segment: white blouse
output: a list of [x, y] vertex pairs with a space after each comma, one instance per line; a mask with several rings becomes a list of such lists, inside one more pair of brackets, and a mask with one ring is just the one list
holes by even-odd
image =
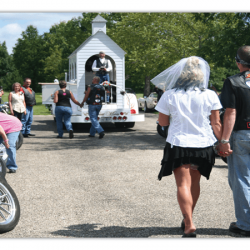
[[24, 96], [23, 92], [20, 92], [20, 95], [16, 94], [15, 91], [10, 92], [12, 93], [12, 100], [11, 98], [12, 102], [11, 101], [12, 105], [12, 109], [16, 111], [16, 112], [23, 113], [25, 111], [25, 107], [23, 103], [24, 103]]
[[216, 93], [208, 89], [206, 91], [202, 91], [196, 87], [196, 90], [186, 90], [188, 91], [172, 89], [164, 92], [155, 109], [161, 113], [165, 114], [170, 116], [170, 124], [166, 141], [173, 145], [182, 147], [201, 148], [212, 146], [217, 140], [213, 133], [209, 117], [211, 114], [211, 110], [218, 110], [222, 108], [220, 101]]

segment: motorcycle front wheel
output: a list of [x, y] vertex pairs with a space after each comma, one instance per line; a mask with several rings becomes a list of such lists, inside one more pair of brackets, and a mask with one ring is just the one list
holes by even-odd
[[13, 230], [18, 223], [20, 216], [20, 207], [19, 202], [15, 193], [4, 178], [0, 178], [0, 233], [4, 233]]

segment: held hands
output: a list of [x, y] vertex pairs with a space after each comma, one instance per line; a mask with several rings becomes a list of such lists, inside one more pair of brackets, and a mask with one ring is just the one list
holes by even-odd
[[218, 150], [218, 155], [222, 156], [223, 157], [227, 157], [233, 153], [233, 150], [230, 149], [230, 144], [228, 143], [224, 144], [220, 143], [219, 144], [216, 148], [217, 152]]
[[80, 105], [80, 109], [81, 108], [84, 106], [84, 102], [83, 101]]

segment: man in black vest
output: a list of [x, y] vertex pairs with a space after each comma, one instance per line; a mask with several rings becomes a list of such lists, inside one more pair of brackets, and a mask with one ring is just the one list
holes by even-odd
[[[85, 102], [87, 101], [88, 105], [88, 111], [90, 119], [92, 125], [91, 125], [89, 137], [95, 137], [96, 132], [99, 133], [99, 139], [101, 139], [105, 136], [104, 130], [100, 124], [98, 120], [98, 116], [102, 107], [102, 103], [104, 99], [105, 95], [105, 91], [104, 87], [99, 85], [100, 79], [98, 76], [95, 76], [92, 81], [92, 83], [90, 87], [89, 85], [85, 95], [85, 96], [80, 106], [82, 108]], [[98, 88], [98, 94], [97, 92], [96, 88], [97, 90]]]
[[222, 91], [220, 100], [225, 109], [222, 138], [218, 147], [219, 154], [222, 156], [228, 156], [228, 177], [230, 188], [232, 189], [235, 208], [235, 214], [237, 221], [231, 223], [228, 231], [246, 236], [250, 236], [250, 46], [243, 46], [238, 49], [236, 57], [236, 63], [241, 73], [230, 77], [225, 80]]
[[100, 51], [99, 53], [99, 57], [101, 57], [97, 60], [95, 60], [92, 66], [92, 70], [96, 72], [96, 76], [100, 77], [100, 83], [101, 83], [105, 81], [111, 82], [110, 81], [109, 73], [112, 69], [112, 65], [110, 61], [111, 60], [105, 59], [105, 53], [104, 51]]
[[24, 137], [32, 136], [36, 136], [35, 135], [30, 133], [32, 121], [33, 121], [33, 106], [36, 105], [35, 94], [35, 93], [30, 87], [31, 83], [31, 79], [29, 78], [25, 78], [24, 81], [23, 87], [20, 89], [24, 94], [26, 106], [26, 115], [23, 114], [22, 119], [21, 121], [23, 126], [21, 131]]

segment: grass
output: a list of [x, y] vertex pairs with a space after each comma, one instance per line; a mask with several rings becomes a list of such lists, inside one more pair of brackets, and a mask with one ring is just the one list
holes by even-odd
[[[46, 109], [45, 105], [42, 104], [42, 93], [36, 93], [36, 100], [37, 104], [34, 106], [33, 110], [33, 114], [36, 115], [51, 115], [50, 111], [47, 109]], [[9, 92], [4, 92], [4, 95], [2, 97], [2, 103], [7, 102], [8, 102], [8, 100]], [[138, 93], [137, 95], [136, 93], [137, 99], [141, 97], [143, 97], [143, 93]], [[157, 114], [159, 113], [157, 112], [153, 112]]]
[[[50, 111], [47, 109], [46, 109], [45, 105], [42, 104], [42, 94], [40, 93], [36, 93], [36, 103], [38, 103], [34, 106], [33, 111], [33, 115], [51, 115]], [[7, 102], [8, 102], [8, 100], [9, 92], [4, 92], [4, 95], [2, 97], [2, 103]]]

